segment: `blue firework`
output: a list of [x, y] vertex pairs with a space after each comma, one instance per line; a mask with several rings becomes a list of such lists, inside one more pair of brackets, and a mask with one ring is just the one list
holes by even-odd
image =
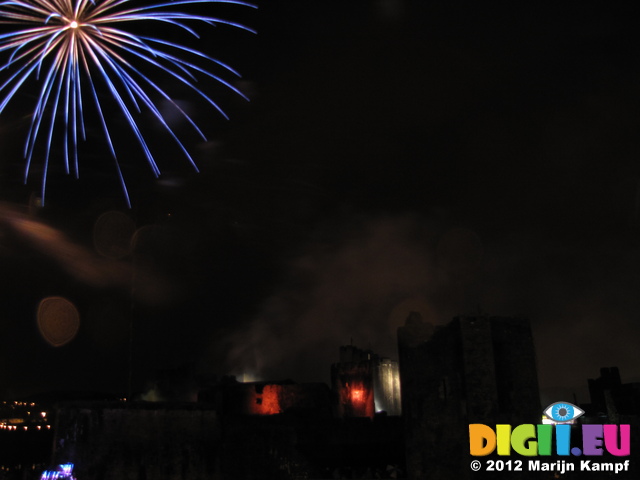
[[188, 122], [201, 138], [206, 138], [198, 125], [148, 72], [155, 69], [189, 89], [227, 118], [216, 102], [197, 85], [198, 78], [208, 78], [220, 83], [245, 98], [241, 92], [228, 82], [212, 72], [214, 65], [238, 76], [232, 68], [194, 48], [162, 38], [135, 34], [123, 27], [149, 22], [163, 28], [170, 27], [184, 30], [197, 38], [196, 24], [225, 24], [251, 31], [241, 24], [214, 17], [181, 11], [181, 7], [197, 4], [222, 3], [256, 7], [246, 2], [231, 0], [179, 0], [134, 7], [128, 0], [8, 0], [0, 2], [0, 23], [8, 24], [11, 32], [0, 34], [0, 52], [6, 52], [6, 61], [0, 67], [7, 75], [0, 85], [0, 114], [32, 78], [37, 80], [39, 87], [24, 148], [26, 181], [33, 159], [36, 143], [42, 142], [44, 150], [42, 188], [43, 200], [53, 140], [62, 139], [62, 153], [66, 171], [78, 175], [78, 141], [86, 138], [84, 107], [90, 103], [95, 106], [96, 118], [92, 119], [100, 124], [116, 167], [118, 176], [128, 204], [129, 195], [117, 158], [109, 122], [105, 110], [107, 102], [116, 106], [140, 146], [144, 156], [156, 176], [160, 173], [147, 139], [143, 135], [138, 114], [144, 109], [150, 112], [179, 147], [196, 170], [192, 157], [160, 111], [158, 100], [170, 103]]

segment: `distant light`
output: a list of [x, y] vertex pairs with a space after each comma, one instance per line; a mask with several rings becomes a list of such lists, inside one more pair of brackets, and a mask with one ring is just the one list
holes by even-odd
[[68, 464], [62, 464], [59, 466], [62, 470], [63, 473], [70, 476], [73, 470], [74, 464], [70, 463]]
[[260, 380], [258, 378], [254, 373], [249, 372], [245, 372], [243, 373], [237, 377], [237, 381], [241, 383], [252, 383]]
[[70, 28], [74, 29], [78, 27], [78, 22], [74, 20], [75, 21], [73, 21], [69, 24]]
[[75, 480], [75, 478], [72, 474], [74, 464], [71, 463], [67, 464], [59, 464], [56, 470], [45, 470], [41, 475], [40, 480]]
[[352, 401], [357, 402], [362, 402], [364, 398], [364, 393], [362, 390], [358, 389], [354, 389], [351, 393]]

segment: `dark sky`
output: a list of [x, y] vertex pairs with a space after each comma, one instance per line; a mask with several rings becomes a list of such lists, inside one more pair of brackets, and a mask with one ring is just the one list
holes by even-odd
[[[151, 180], [142, 158], [125, 158], [125, 172], [130, 180], [134, 208], [127, 210], [112, 169], [91, 163], [99, 154], [91, 149], [79, 182], [52, 175], [44, 208], [25, 209], [39, 179], [21, 187], [18, 129], [3, 113], [3, 227], [0, 231], [2, 279], [0, 390], [6, 397], [59, 388], [124, 392], [127, 387], [129, 325], [134, 319], [134, 386], [144, 390], [160, 371], [190, 365], [200, 374], [245, 373], [264, 379], [327, 380], [339, 346], [350, 342], [395, 357], [395, 329], [413, 309], [438, 325], [459, 314], [523, 316], [531, 320], [537, 352], [540, 383], [543, 388], [584, 386], [604, 366], [619, 365], [624, 381], [640, 380], [639, 342], [640, 286], [640, 63], [637, 12], [603, 2], [507, 2], [500, 8], [481, 2], [273, 0], [250, 12], [230, 8], [229, 15], [259, 30], [257, 35], [221, 28], [210, 40], [212, 53], [244, 73], [237, 85], [251, 97], [249, 104], [222, 91], [221, 102], [232, 119], [225, 123], [185, 96], [211, 133], [208, 144], [192, 144], [201, 173], [191, 172], [176, 155], [164, 154], [164, 176]], [[76, 338], [62, 347], [49, 346], [39, 333], [35, 314], [41, 297], [62, 295], [77, 305], [81, 324]], [[110, 226], [97, 242], [119, 242], [138, 227], [135, 253], [111, 261], [94, 252], [94, 226], [102, 212], [120, 210], [136, 227]]]

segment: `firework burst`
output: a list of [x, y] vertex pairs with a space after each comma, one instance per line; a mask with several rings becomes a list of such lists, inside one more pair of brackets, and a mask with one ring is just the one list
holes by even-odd
[[141, 24], [181, 29], [198, 38], [193, 26], [199, 23], [210, 25], [225, 24], [251, 31], [243, 25], [218, 18], [175, 10], [194, 4], [224, 3], [255, 7], [249, 3], [231, 0], [182, 0], [132, 7], [129, 0], [9, 0], [0, 2], [0, 23], [10, 26], [11, 32], [0, 34], [0, 52], [5, 52], [6, 58], [0, 69], [9, 73], [0, 86], [0, 114], [32, 78], [38, 81], [38, 91], [24, 148], [26, 182], [38, 143], [43, 145], [43, 171], [41, 193], [43, 200], [51, 153], [51, 144], [54, 139], [62, 142], [62, 154], [66, 172], [78, 176], [78, 141], [86, 139], [85, 106], [93, 104], [127, 201], [129, 204], [129, 195], [117, 158], [105, 104], [114, 104], [131, 131], [155, 175], [159, 175], [160, 171], [141, 129], [140, 112], [148, 110], [178, 146], [196, 170], [196, 166], [191, 156], [160, 110], [159, 101], [168, 102], [185, 118], [202, 139], [206, 137], [194, 121], [148, 71], [154, 70], [185, 86], [227, 118], [216, 102], [197, 85], [199, 77], [214, 79], [246, 99], [239, 90], [211, 71], [213, 66], [220, 67], [234, 75], [239, 75], [232, 68], [196, 49], [162, 38], [134, 34], [122, 27]]

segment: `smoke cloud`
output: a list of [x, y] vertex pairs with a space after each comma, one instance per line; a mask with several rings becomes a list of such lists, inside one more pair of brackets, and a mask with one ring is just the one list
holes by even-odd
[[566, 248], [567, 238], [543, 230], [519, 229], [482, 238], [470, 228], [445, 226], [442, 217], [406, 214], [362, 217], [337, 225], [324, 225], [304, 251], [291, 259], [285, 278], [262, 304], [259, 315], [224, 339], [224, 347], [228, 352], [226, 371], [252, 379], [279, 379], [287, 377], [299, 381], [328, 381], [330, 365], [338, 360], [338, 347], [352, 342], [360, 348], [369, 348], [381, 355], [396, 358], [396, 331], [412, 310], [419, 312], [424, 319], [435, 325], [448, 323], [454, 316], [474, 314], [526, 317], [531, 321], [541, 388], [562, 387], [583, 395], [587, 379], [598, 377], [600, 367], [619, 366], [624, 381], [635, 381], [640, 374], [634, 354], [640, 327], [636, 321], [639, 301], [624, 294], [635, 285], [639, 288], [640, 257], [614, 239], [593, 245], [583, 240], [583, 248]]
[[411, 311], [418, 311], [425, 319], [434, 323], [445, 323], [458, 308], [466, 287], [480, 263], [482, 249], [479, 238], [467, 229], [454, 229], [443, 232], [435, 223], [422, 217], [407, 214], [399, 216], [383, 216], [359, 218], [338, 226], [324, 226], [318, 233], [319, 240], [307, 246], [304, 252], [290, 261], [287, 278], [263, 304], [260, 312], [248, 325], [227, 339], [231, 346], [228, 364], [229, 371], [255, 378], [268, 379], [288, 377], [298, 380], [327, 380], [330, 364], [337, 361], [338, 347], [352, 342], [362, 348], [369, 348], [383, 356], [396, 357], [396, 331]]

